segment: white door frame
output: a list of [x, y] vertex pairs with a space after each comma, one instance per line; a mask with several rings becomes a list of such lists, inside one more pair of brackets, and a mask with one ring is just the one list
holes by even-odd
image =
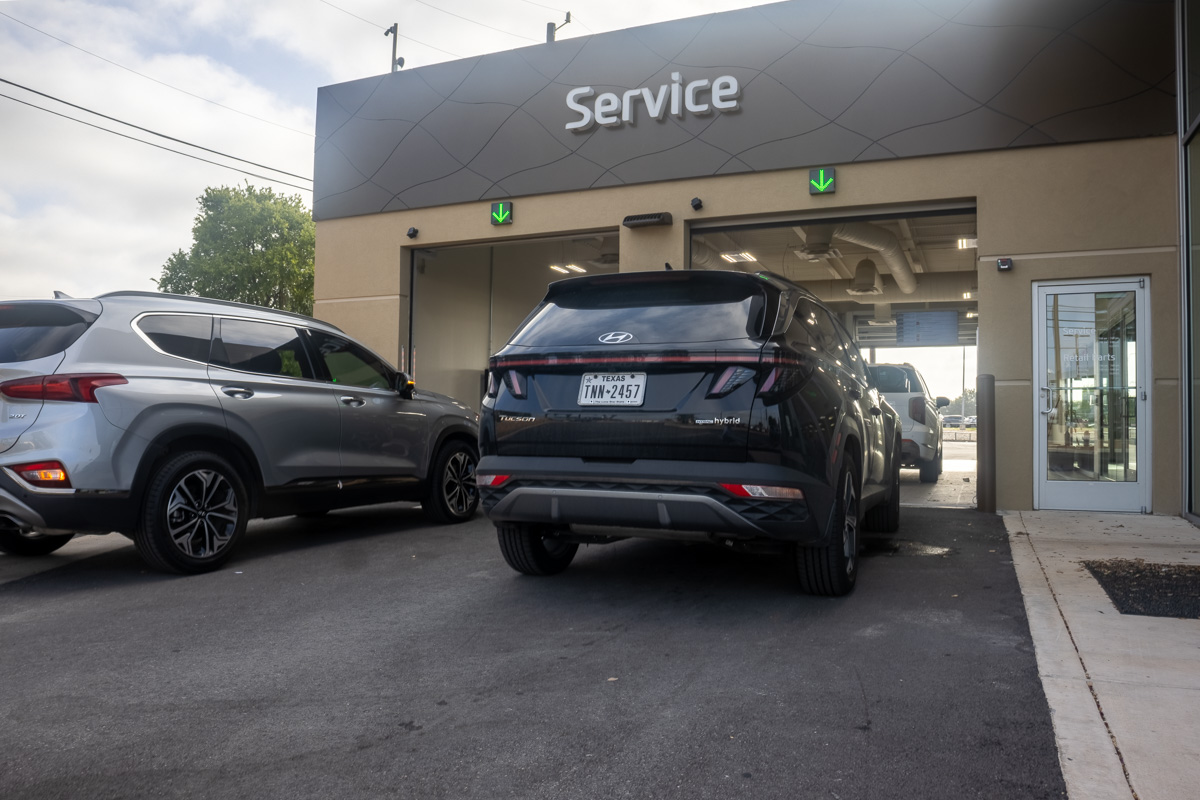
[[[1034, 509], [1055, 509], [1149, 513], [1152, 509], [1151, 476], [1152, 450], [1151, 321], [1149, 313], [1150, 277], [1045, 281], [1032, 283], [1033, 315], [1033, 388], [1034, 456], [1033, 461]], [[1047, 351], [1046, 296], [1059, 294], [1114, 292], [1133, 291], [1135, 300], [1136, 362], [1133, 378], [1136, 386], [1136, 442], [1137, 475], [1135, 481], [1049, 480], [1048, 422], [1052, 393], [1047, 385]]]

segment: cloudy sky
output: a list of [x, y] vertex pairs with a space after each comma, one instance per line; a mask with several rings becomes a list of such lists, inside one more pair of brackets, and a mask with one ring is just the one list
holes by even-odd
[[198, 199], [206, 187], [250, 183], [300, 198], [311, 209], [316, 88], [388, 72], [392, 40], [383, 33], [394, 22], [400, 23], [398, 50], [407, 68], [543, 43], [547, 21], [562, 22], [568, 10], [574, 20], [557, 33], [563, 39], [757, 4], [740, 0], [259, 0], [0, 0], [0, 299], [50, 297], [56, 289], [81, 298], [119, 289], [153, 290], [163, 264], [174, 251], [189, 248]]

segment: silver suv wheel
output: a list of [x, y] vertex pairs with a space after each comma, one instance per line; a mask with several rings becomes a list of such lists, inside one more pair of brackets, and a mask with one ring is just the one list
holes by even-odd
[[142, 515], [133, 539], [140, 555], [155, 568], [182, 573], [198, 573], [214, 570], [227, 560], [246, 527], [249, 515], [249, 500], [241, 475], [225, 458], [210, 452], [193, 451], [175, 455], [156, 467], [144, 494]]

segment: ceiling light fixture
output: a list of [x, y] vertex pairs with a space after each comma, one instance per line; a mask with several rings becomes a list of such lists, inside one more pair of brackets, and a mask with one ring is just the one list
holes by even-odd
[[974, 319], [979, 317], [978, 312], [974, 311], [968, 311], [965, 315], [967, 319]]
[[557, 265], [550, 265], [550, 269], [563, 274], [570, 274], [569, 270]]
[[566, 264], [565, 266], [567, 270], [569, 270], [575, 273], [585, 273], [587, 270], [574, 264]]
[[957, 245], [958, 249], [966, 249], [977, 248], [978, 238], [970, 238], [964, 237], [957, 240]]
[[748, 252], [743, 251], [741, 252], [724, 252], [720, 254], [722, 259], [730, 263], [753, 262], [758, 261], [753, 255]]

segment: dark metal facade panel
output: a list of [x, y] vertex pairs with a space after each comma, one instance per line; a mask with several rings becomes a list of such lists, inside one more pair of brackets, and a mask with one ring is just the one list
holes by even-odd
[[[1173, 1], [1165, 0], [794, 0], [523, 48], [325, 87], [318, 91], [314, 207], [317, 220], [481, 200], [677, 179], [937, 154], [1166, 134], [1176, 131]], [[687, 82], [731, 75], [740, 87], [737, 109], [652, 117], [640, 94], [628, 123], [571, 131], [565, 126], [581, 117], [567, 105], [568, 91], [593, 86], [587, 107], [606, 91], [622, 97], [643, 87], [654, 100], [675, 72]]]

